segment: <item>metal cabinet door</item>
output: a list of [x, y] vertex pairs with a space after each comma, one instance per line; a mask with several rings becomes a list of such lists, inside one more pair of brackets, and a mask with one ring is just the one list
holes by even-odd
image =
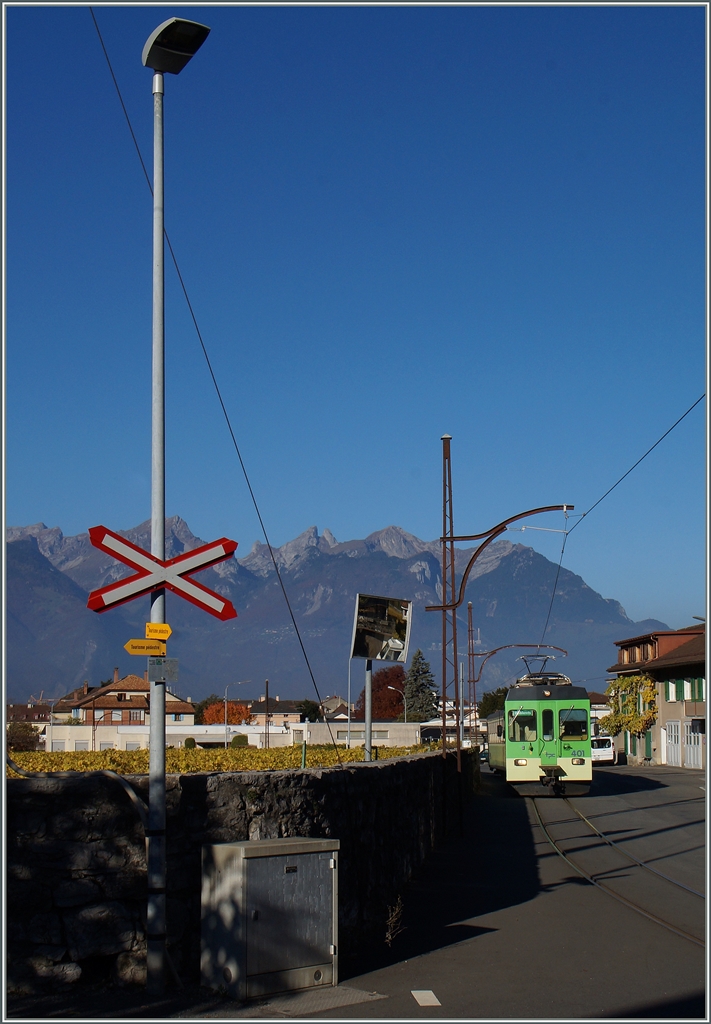
[[248, 863], [246, 904], [247, 956], [247, 976], [257, 975], [326, 963], [332, 958], [333, 926], [333, 853], [309, 853], [250, 859]]

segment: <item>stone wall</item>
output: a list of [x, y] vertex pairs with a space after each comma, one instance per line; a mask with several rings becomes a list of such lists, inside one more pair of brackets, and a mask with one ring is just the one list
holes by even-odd
[[[426, 859], [438, 841], [458, 830], [460, 803], [470, 798], [479, 775], [475, 752], [462, 751], [462, 775], [457, 775], [455, 756], [434, 754], [327, 769], [167, 776], [167, 896], [168, 946], [174, 966], [185, 983], [199, 982], [201, 847], [206, 843], [297, 836], [338, 838], [341, 845], [339, 891], [339, 954], [347, 960], [371, 944], [385, 941], [387, 916], [414, 870]], [[146, 860], [143, 828], [130, 801], [116, 781], [103, 777], [78, 775], [74, 778], [7, 779], [7, 915], [8, 980], [11, 990], [29, 992], [79, 981], [111, 980], [121, 985], [145, 979]], [[147, 776], [132, 776], [128, 781], [145, 800], [148, 789]]]

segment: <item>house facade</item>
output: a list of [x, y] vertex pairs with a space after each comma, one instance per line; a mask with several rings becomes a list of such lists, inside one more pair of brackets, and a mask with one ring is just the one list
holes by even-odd
[[267, 700], [263, 697], [258, 701], [252, 702], [250, 709], [252, 720], [251, 724], [265, 728], [268, 718], [270, 729], [272, 726], [285, 728], [294, 723], [300, 723], [303, 717], [298, 708], [300, 701], [288, 700], [282, 700], [277, 696]]
[[[147, 679], [147, 673], [142, 677], [132, 674], [119, 678], [115, 669], [113, 681], [98, 687], [78, 689], [62, 698], [57, 704], [40, 737], [44, 742], [45, 750], [60, 751], [84, 751], [114, 749], [140, 749], [147, 746], [150, 722], [150, 684]], [[184, 727], [193, 726], [195, 712], [192, 702], [183, 700], [166, 688], [165, 716], [166, 726], [177, 725]]]
[[607, 670], [621, 676], [643, 674], [653, 678], [656, 688], [657, 717], [652, 727], [641, 739], [626, 732], [618, 740], [618, 753], [624, 753], [631, 763], [665, 764], [693, 769], [706, 769], [706, 734], [705, 623], [679, 630], [655, 632], [617, 642], [618, 662]]

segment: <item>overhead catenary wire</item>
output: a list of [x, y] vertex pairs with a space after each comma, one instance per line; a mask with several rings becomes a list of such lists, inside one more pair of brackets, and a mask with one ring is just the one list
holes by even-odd
[[[542, 632], [541, 641], [542, 645], [549, 624], [554, 600], [556, 593], [562, 565], [563, 558], [568, 537], [590, 512], [594, 509], [657, 447], [690, 413], [705, 397], [705, 392], [685, 411], [643, 455], [585, 512], [575, 517], [578, 521], [568, 530], [564, 531], [564, 537], [545, 624]], [[565, 513], [567, 519], [569, 514]]]
[[[312, 667], [308, 656], [264, 522], [231, 422], [197, 319], [189, 294], [167, 231], [164, 229], [164, 235], [176, 272], [207, 366], [248, 490], [259, 522], [302, 654], [319, 703], [323, 704]], [[153, 186], [144, 160], [106, 47], [92, 6], [89, 9], [111, 77], [121, 105], [149, 190], [153, 193]], [[330, 723], [326, 721], [328, 731], [338, 759], [339, 767], [343, 765]]]

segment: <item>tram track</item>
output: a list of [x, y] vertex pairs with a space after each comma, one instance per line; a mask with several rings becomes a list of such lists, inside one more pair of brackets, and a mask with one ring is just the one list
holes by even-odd
[[[594, 826], [567, 798], [542, 801], [548, 811], [563, 807], [576, 817], [543, 818], [537, 797], [528, 797], [539, 826], [549, 844], [579, 875], [614, 899], [664, 928], [701, 947], [705, 947], [705, 895], [675, 880], [626, 851]], [[590, 830], [585, 834], [580, 834], [580, 822]], [[624, 860], [625, 872], [620, 865], [620, 857]], [[553, 835], [554, 830], [565, 834]], [[659, 906], [665, 915], [660, 917]]]

